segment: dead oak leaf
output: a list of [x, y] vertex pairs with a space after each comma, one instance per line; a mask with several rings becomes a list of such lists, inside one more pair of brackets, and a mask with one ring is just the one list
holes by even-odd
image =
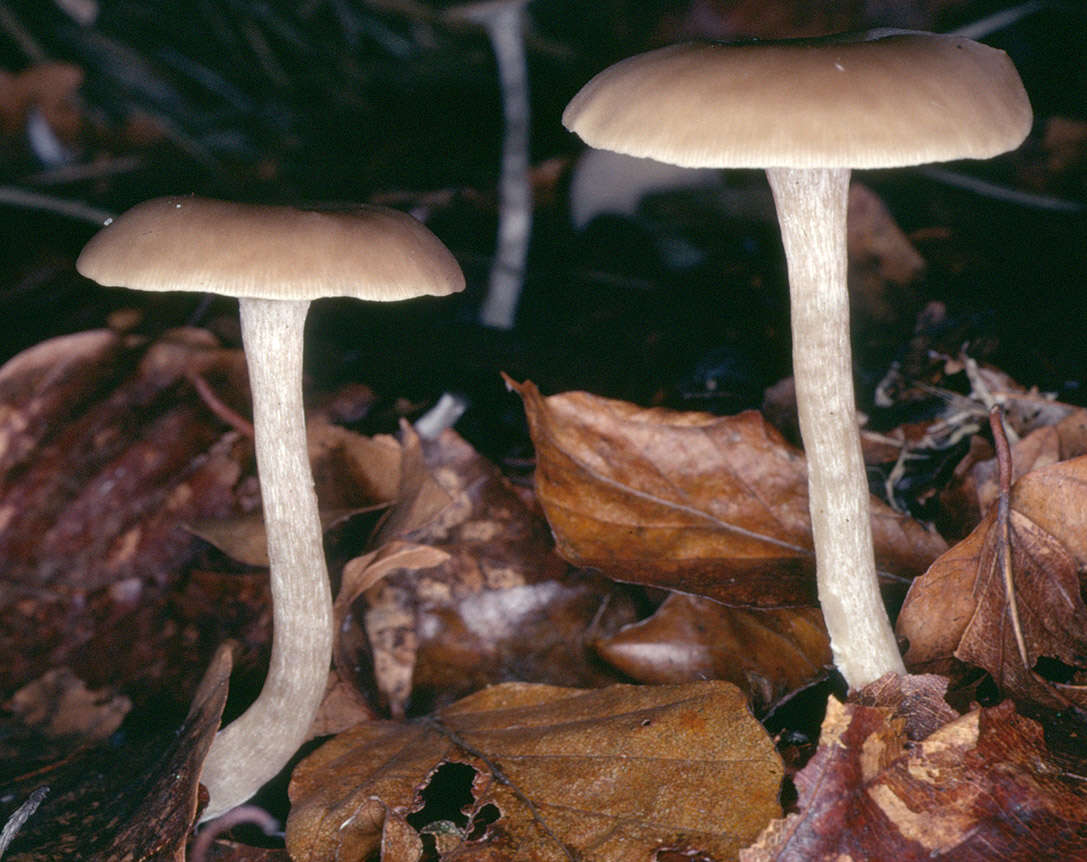
[[941, 858], [969, 862], [1083, 858], [1087, 851], [1087, 791], [1080, 777], [1063, 772], [1048, 754], [1040, 725], [1016, 714], [1011, 702], [973, 712], [949, 722], [916, 744], [909, 743], [905, 717], [892, 708], [844, 704], [830, 699], [818, 750], [806, 767], [797, 774], [798, 811], [770, 825], [755, 844], [741, 853], [743, 862], [817, 862], [846, 859], [890, 859], [911, 862]]
[[[401, 845], [405, 823], [436, 839], [444, 858], [500, 858], [510, 860], [565, 860], [582, 857], [602, 862], [647, 858], [661, 848], [730, 860], [780, 810], [776, 799], [784, 769], [769, 737], [747, 710], [744, 695], [728, 683], [709, 681], [676, 686], [647, 687], [620, 685], [590, 691], [520, 683], [493, 686], [455, 703], [431, 719], [412, 722], [376, 722], [351, 729], [322, 746], [296, 768], [290, 787], [292, 807], [287, 824], [287, 848], [297, 862], [367, 857], [379, 847], [392, 814]], [[462, 763], [462, 810], [437, 822], [426, 818], [427, 785], [442, 767]]]
[[[897, 633], [910, 642], [905, 659], [910, 668], [937, 672], [950, 668], [952, 657], [986, 669], [1002, 689], [1016, 698], [1034, 700], [1055, 708], [1087, 704], [1087, 686], [1045, 679], [1038, 672], [1038, 661], [1043, 658], [1059, 661], [1075, 675], [1087, 670], [1087, 610], [1082, 597], [1083, 582], [1080, 574], [1087, 566], [1087, 456], [1032, 471], [1012, 486], [1007, 546], [998, 528], [994, 511], [968, 536], [936, 561], [926, 574], [913, 583], [898, 620]], [[1011, 602], [1012, 598], [1029, 666], [1024, 666], [1015, 632]], [[1011, 594], [1002, 563], [1004, 550], [1009, 554]]]
[[[729, 417], [638, 406], [577, 391], [544, 398], [530, 381], [519, 385], [506, 377], [507, 384], [522, 397], [537, 455], [536, 487], [561, 555], [576, 565], [595, 568], [616, 579], [680, 590], [737, 606], [765, 608], [816, 604], [805, 459], [753, 410]], [[877, 560], [881, 571], [908, 578], [918, 574], [947, 547], [939, 536], [872, 499], [872, 522]]]

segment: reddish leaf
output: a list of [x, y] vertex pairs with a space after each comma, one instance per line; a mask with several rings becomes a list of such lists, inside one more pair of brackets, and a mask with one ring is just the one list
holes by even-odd
[[740, 853], [743, 862], [806, 862], [837, 859], [884, 859], [910, 862], [943, 858], [974, 862], [1081, 858], [1087, 855], [1087, 789], [1080, 777], [1063, 771], [1046, 750], [1040, 725], [1016, 715], [1010, 701], [991, 709], [979, 709], [944, 725], [917, 744], [910, 745], [905, 730], [907, 718], [894, 709], [841, 703], [831, 698], [818, 751], [796, 778], [799, 811], [768, 826], [756, 844]]
[[[702, 595], [731, 605], [762, 608], [815, 604], [814, 571], [804, 458], [754, 411], [728, 417], [645, 408], [577, 392], [543, 398], [532, 383], [517, 384], [507, 381], [522, 397], [537, 453], [536, 487], [561, 554], [576, 565], [600, 569], [610, 577]], [[873, 527], [878, 563], [883, 570], [905, 577], [919, 574], [946, 546], [938, 536], [873, 499]]]
[[[617, 686], [591, 691], [514, 683], [488, 688], [448, 707], [431, 720], [413, 723], [376, 722], [354, 728], [322, 746], [296, 768], [290, 787], [292, 809], [287, 825], [287, 848], [296, 862], [366, 858], [383, 840], [405, 844], [405, 826], [437, 837], [445, 859], [616, 860], [647, 859], [664, 846], [696, 858], [730, 859], [776, 812], [782, 765], [767, 734], [747, 711], [743, 694], [724, 682], [704, 682], [678, 686]], [[446, 789], [444, 822], [435, 823], [426, 807], [427, 785], [444, 766], [460, 793]], [[448, 807], [460, 808], [450, 819]]]
[[821, 677], [832, 662], [829, 643], [819, 610], [812, 608], [792, 608], [772, 610], [749, 610], [727, 607], [707, 599], [672, 593], [650, 618], [627, 626], [610, 637], [600, 639], [594, 645], [603, 658], [637, 681], [652, 684], [675, 683], [704, 679], [724, 679], [740, 687], [748, 695], [757, 714], [765, 712], [782, 697]]

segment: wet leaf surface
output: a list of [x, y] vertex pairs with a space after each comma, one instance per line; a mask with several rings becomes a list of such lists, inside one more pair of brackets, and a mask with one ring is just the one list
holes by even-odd
[[831, 664], [830, 646], [819, 610], [812, 608], [793, 608], [773, 610], [749, 610], [724, 606], [711, 600], [672, 593], [650, 618], [624, 627], [610, 637], [599, 639], [594, 646], [603, 658], [636, 681], [651, 684], [677, 683], [702, 679], [724, 679], [738, 686], [748, 695], [756, 714], [764, 714], [782, 697], [826, 675]]
[[[0, 477], [0, 652], [10, 659], [0, 663], [0, 686], [9, 690], [58, 665], [69, 664], [89, 683], [109, 682], [106, 664], [85, 675], [86, 648], [104, 632], [128, 627], [125, 649], [132, 649], [131, 632], [153, 624], [155, 610], [185, 564], [195, 558], [202, 543], [180, 527], [184, 521], [235, 514], [241, 509], [237, 491], [249, 455], [249, 445], [227, 431], [188, 385], [186, 374], [198, 370], [236, 402], [244, 404], [244, 363], [240, 351], [223, 350], [208, 332], [183, 328], [147, 345], [103, 331], [63, 337], [35, 347], [13, 358], [0, 371], [0, 422], [6, 429], [5, 455], [9, 467]], [[149, 612], [152, 616], [137, 623], [131, 617]]]
[[[733, 606], [765, 608], [814, 604], [814, 571], [804, 458], [754, 411], [727, 417], [644, 408], [579, 392], [543, 398], [532, 383], [517, 384], [507, 381], [522, 397], [537, 453], [536, 488], [561, 554], [574, 564], [599, 569], [610, 577], [702, 595]], [[906, 579], [920, 573], [946, 546], [938, 535], [873, 499], [873, 531], [879, 568]]]
[[[693, 856], [699, 852], [729, 860], [775, 813], [782, 766], [766, 733], [748, 714], [743, 694], [726, 683], [704, 682], [678, 686], [615, 686], [593, 691], [510, 683], [486, 689], [444, 709], [432, 719], [410, 722], [377, 722], [355, 728], [327, 743], [297, 767], [291, 784], [292, 810], [287, 826], [288, 849], [297, 862], [364, 857], [384, 842], [405, 845], [404, 822], [388, 820], [391, 813], [442, 846], [443, 858], [569, 859], [626, 860], [645, 857], [664, 846]], [[427, 790], [444, 771], [454, 785], [429, 802]]]

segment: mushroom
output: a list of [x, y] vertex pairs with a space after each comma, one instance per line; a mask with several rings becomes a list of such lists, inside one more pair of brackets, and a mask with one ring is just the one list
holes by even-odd
[[529, 145], [530, 107], [528, 89], [528, 73], [523, 34], [526, 0], [479, 0], [449, 8], [445, 14], [452, 20], [469, 21], [483, 28], [489, 37], [495, 55], [503, 108], [504, 132], [498, 194], [498, 234], [494, 261], [491, 269], [488, 290], [480, 311], [480, 320], [485, 326], [507, 330], [513, 328], [524, 278], [533, 214], [532, 192], [529, 171]]
[[867, 34], [744, 44], [689, 43], [670, 46], [626, 59], [599, 73], [577, 93], [564, 112], [563, 123], [590, 145], [690, 167], [765, 167], [778, 212], [789, 275], [796, 399], [809, 472], [809, 497], [819, 596], [837, 666], [852, 689], [888, 673], [905, 671], [879, 590], [871, 538], [868, 485], [861, 454], [853, 391], [848, 311], [846, 239], [847, 193], [851, 169], [901, 166], [963, 158], [988, 158], [1018, 146], [1029, 132], [1033, 113], [1015, 67], [1004, 53], [961, 37], [898, 31], [874, 31]]
[[204, 765], [202, 779], [211, 797], [202, 819], [210, 819], [246, 801], [284, 766], [304, 740], [324, 694], [332, 650], [331, 598], [316, 499], [308, 456], [302, 393], [303, 329], [310, 301], [327, 295], [386, 301], [447, 294], [464, 289], [464, 279], [454, 257], [424, 226], [399, 211], [373, 207], [326, 211], [242, 204], [191, 197], [164, 197], [138, 204], [92, 238], [76, 261], [79, 273], [102, 284], [152, 291], [199, 291], [238, 297], [252, 394], [255, 446], [267, 535], [274, 629], [270, 666], [260, 695], [244, 714], [218, 732]]

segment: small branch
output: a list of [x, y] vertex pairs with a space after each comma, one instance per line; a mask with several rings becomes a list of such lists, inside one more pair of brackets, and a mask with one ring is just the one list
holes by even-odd
[[89, 222], [101, 227], [114, 217], [113, 213], [80, 202], [63, 199], [10, 186], [0, 186], [0, 205], [5, 205], [54, 213], [78, 220]]
[[11, 815], [0, 832], [0, 858], [2, 858], [5, 852], [19, 831], [36, 811], [48, 793], [50, 788], [47, 784], [35, 789], [29, 796]]
[[222, 401], [207, 381], [197, 372], [189, 371], [185, 375], [204, 403], [216, 416], [242, 434], [250, 439], [254, 437], [253, 424], [246, 419]]
[[1031, 667], [1019, 618], [1011, 559], [1010, 520], [1010, 494], [1012, 470], [1012, 458], [1009, 444], [1004, 431], [1001, 408], [995, 404], [990, 411], [989, 416], [998, 463], [999, 492], [996, 524], [999, 534], [998, 564], [1001, 570], [1013, 632], [1024, 668], [1029, 672]]

